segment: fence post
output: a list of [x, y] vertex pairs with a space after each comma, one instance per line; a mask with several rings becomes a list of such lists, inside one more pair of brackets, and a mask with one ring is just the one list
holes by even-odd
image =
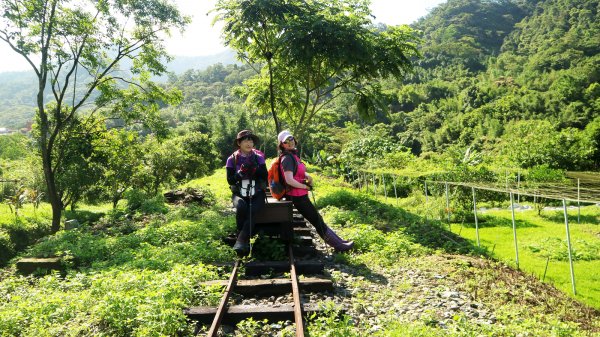
[[566, 200], [564, 198], [563, 201], [564, 215], [566, 230], [567, 241], [568, 247], [569, 260], [570, 268], [570, 273], [572, 285], [573, 294], [576, 295], [576, 291], [575, 280], [573, 265], [572, 254], [572, 250], [570, 237], [570, 233], [568, 220], [568, 216], [566, 204]]
[[580, 223], [580, 180], [578, 177], [577, 182], [577, 196], [578, 210], [578, 214], [577, 221], [579, 225]]
[[445, 190], [446, 202], [447, 218], [449, 229], [450, 230], [450, 214], [449, 195], [449, 191], [448, 182], [445, 182]]
[[478, 223], [477, 211], [476, 202], [476, 196], [474, 187], [472, 187], [473, 200], [474, 210], [474, 215], [476, 231], [477, 246], [480, 247], [480, 241]]
[[518, 170], [517, 181], [517, 203], [520, 203], [520, 170]]
[[517, 242], [516, 225], [515, 219], [514, 204], [514, 199], [513, 194], [511, 191], [510, 193], [511, 211], [512, 215], [513, 235], [515, 245], [516, 263], [517, 269], [519, 269], [519, 263], [518, 246]]

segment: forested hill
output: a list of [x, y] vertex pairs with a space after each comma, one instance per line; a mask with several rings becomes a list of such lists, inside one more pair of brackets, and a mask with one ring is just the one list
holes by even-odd
[[[452, 68], [461, 67], [475, 72], [485, 70], [489, 57], [498, 55], [506, 37], [516, 29], [515, 25], [532, 12], [531, 7], [524, 3], [505, 1], [481, 1], [460, 0], [456, 1], [450, 1], [433, 9], [429, 15], [421, 19], [412, 26], [421, 31], [423, 42], [421, 50], [423, 57], [418, 63], [419, 68], [428, 69], [437, 68], [446, 69], [452, 72]], [[439, 75], [434, 72], [425, 72], [419, 71], [417, 79], [424, 80]], [[426, 74], [431, 76], [422, 76]]]
[[[470, 148], [481, 152], [502, 154], [521, 143], [530, 143], [553, 151], [527, 148], [531, 154], [515, 160], [522, 167], [545, 164], [559, 168], [581, 170], [597, 168], [600, 164], [600, 149], [590, 149], [589, 142], [600, 142], [600, 53], [600, 20], [598, 16], [600, 0], [450, 0], [435, 8], [412, 26], [421, 32], [420, 52], [423, 57], [415, 61], [415, 71], [401, 80], [382, 80], [381, 85], [390, 103], [391, 111], [381, 111], [370, 124], [384, 123], [390, 127], [389, 136], [418, 154]], [[243, 109], [229, 86], [252, 74], [245, 74], [239, 79], [225, 81], [215, 77], [202, 79], [202, 88], [187, 79], [189, 72], [170, 79], [168, 86], [179, 86], [184, 93], [184, 105], [166, 110], [171, 125], [184, 122], [193, 115], [214, 116], [225, 114], [228, 119], [237, 120]], [[23, 123], [24, 100], [30, 96], [17, 89], [27, 84], [9, 79], [0, 88], [0, 122], [6, 126], [18, 126]], [[338, 117], [319, 122], [333, 124], [343, 128], [346, 122], [358, 120], [349, 99], [333, 100], [330, 108]], [[237, 101], [235, 107], [224, 108], [221, 103]], [[239, 74], [240, 68], [217, 68]], [[306, 140], [306, 149], [310, 154], [312, 141]], [[314, 124], [313, 131], [323, 130], [324, 126]]]
[[[0, 127], [6, 127], [14, 129], [23, 127], [31, 120], [34, 114], [36, 106], [37, 79], [32, 71], [20, 71], [16, 72], [8, 72], [0, 73]], [[202, 70], [216, 63], [229, 64], [233, 64], [237, 62], [234, 54], [230, 49], [214, 55], [192, 57], [186, 56], [175, 57], [167, 66], [168, 71], [174, 74], [181, 74], [190, 69]], [[158, 81], [168, 81], [168, 76], [166, 75], [158, 79]], [[51, 95], [49, 89], [46, 95]]]
[[[597, 137], [599, 121], [591, 122], [600, 115], [600, 21], [598, 16], [600, 3], [596, 0], [499, 1], [451, 0], [436, 8], [413, 26], [422, 31], [423, 44], [421, 50], [423, 56], [413, 74], [402, 83], [388, 84], [389, 92], [397, 97], [397, 105], [393, 105], [396, 136], [417, 154], [429, 151], [440, 152], [452, 147], [471, 147], [481, 150], [501, 151], [502, 141], [509, 142], [512, 133], [517, 139], [533, 130], [544, 133], [544, 137]], [[555, 163], [569, 169], [587, 169], [586, 165]], [[587, 135], [578, 134], [577, 130], [583, 131], [588, 126]], [[532, 120], [527, 124], [513, 122], [519, 120]], [[598, 165], [598, 150], [592, 156]], [[561, 144], [567, 149], [572, 143]]]

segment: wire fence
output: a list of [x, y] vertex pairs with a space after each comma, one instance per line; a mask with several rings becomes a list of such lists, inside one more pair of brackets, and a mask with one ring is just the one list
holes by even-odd
[[[473, 213], [477, 246], [481, 247], [478, 218], [477, 195], [483, 191], [507, 194], [509, 195], [516, 266], [519, 268], [519, 251], [515, 211], [515, 198], [519, 202], [521, 197], [533, 197], [534, 203], [539, 202], [540, 198], [561, 201], [564, 218], [570, 275], [573, 295], [577, 294], [573, 262], [573, 253], [567, 206], [567, 202], [573, 202], [577, 204], [577, 223], [580, 223], [581, 213], [581, 204], [600, 204], [600, 176], [592, 173], [577, 174], [564, 184], [554, 183], [542, 183], [522, 182], [519, 173], [516, 180], [505, 179], [504, 184], [484, 182], [456, 182], [450, 181], [428, 180], [421, 176], [406, 176], [375, 171], [361, 170], [345, 176], [345, 178], [362, 192], [383, 196], [386, 200], [393, 195], [398, 205], [399, 195], [399, 187], [398, 180], [403, 179], [413, 180], [411, 184], [423, 185], [426, 207], [430, 202], [430, 192], [432, 185], [437, 186], [438, 191], [442, 190], [446, 207], [445, 212], [447, 216], [446, 220], [450, 227], [452, 211], [450, 204], [450, 186], [459, 187], [470, 189], [472, 196]], [[544, 279], [548, 267], [549, 257], [544, 274]]]

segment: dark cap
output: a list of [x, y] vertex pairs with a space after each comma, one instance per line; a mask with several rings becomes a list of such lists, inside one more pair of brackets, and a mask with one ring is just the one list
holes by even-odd
[[241, 139], [249, 137], [253, 139], [254, 144], [256, 144], [259, 142], [259, 138], [250, 130], [243, 130], [238, 133], [234, 143], [235, 146], [239, 146], [238, 143]]

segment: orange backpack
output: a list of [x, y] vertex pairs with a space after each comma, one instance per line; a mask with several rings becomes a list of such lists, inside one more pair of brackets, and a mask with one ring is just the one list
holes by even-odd
[[[287, 154], [283, 154], [276, 158], [272, 163], [268, 171], [268, 185], [272, 195], [274, 199], [281, 200], [285, 195], [287, 191], [291, 188], [286, 184], [281, 165], [282, 157]], [[296, 159], [292, 156], [294, 167], [294, 175], [296, 172]]]

